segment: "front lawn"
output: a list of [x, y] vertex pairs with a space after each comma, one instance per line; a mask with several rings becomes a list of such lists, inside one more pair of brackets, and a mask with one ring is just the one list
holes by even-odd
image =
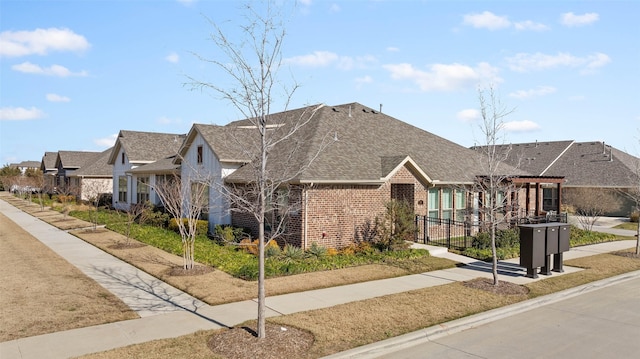
[[[381, 264], [400, 268], [411, 273], [419, 273], [453, 266], [453, 262], [439, 265], [435, 268], [427, 250], [421, 249], [412, 249], [393, 251], [380, 251], [366, 245], [360, 245], [347, 248], [341, 251], [310, 251], [288, 255], [286, 251], [279, 251], [277, 255], [267, 256], [265, 263], [265, 276], [269, 278], [320, 271], [331, 270], [371, 264]], [[195, 241], [195, 261], [202, 264], [209, 265], [241, 279], [250, 280], [256, 280], [258, 276], [258, 257], [240, 248], [235, 244], [221, 245], [203, 235], [198, 235]], [[140, 225], [134, 222], [130, 228], [130, 237], [138, 241], [155, 247], [177, 256], [182, 256], [182, 242], [179, 234], [170, 230], [149, 225]], [[127, 215], [114, 211], [100, 210], [97, 217], [98, 223], [115, 232], [126, 235], [128, 228]], [[71, 216], [89, 221], [96, 215], [94, 211], [70, 211]]]

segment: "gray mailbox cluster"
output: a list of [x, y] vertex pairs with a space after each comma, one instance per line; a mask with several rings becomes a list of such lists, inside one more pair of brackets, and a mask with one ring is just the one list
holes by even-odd
[[551, 275], [551, 256], [553, 253], [553, 271], [558, 272], [563, 272], [563, 253], [570, 250], [569, 240], [570, 226], [565, 223], [542, 223], [538, 224], [519, 225], [520, 235], [520, 266], [527, 268], [527, 277], [533, 278], [537, 278], [537, 268], [540, 267], [540, 274], [547, 275]]

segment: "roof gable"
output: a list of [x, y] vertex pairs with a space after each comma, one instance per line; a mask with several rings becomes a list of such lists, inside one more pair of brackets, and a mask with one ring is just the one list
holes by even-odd
[[118, 154], [123, 149], [130, 163], [149, 163], [176, 154], [181, 146], [184, 139], [184, 135], [165, 133], [146, 132], [121, 130], [114, 146], [114, 150], [108, 160], [108, 164], [115, 164]]
[[113, 147], [95, 155], [91, 159], [78, 169], [68, 174], [69, 177], [106, 177], [111, 178], [113, 175], [112, 165], [109, 165], [107, 161], [113, 149]]

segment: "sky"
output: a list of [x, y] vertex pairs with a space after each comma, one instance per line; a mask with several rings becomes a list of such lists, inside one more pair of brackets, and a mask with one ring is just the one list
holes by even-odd
[[[285, 9], [283, 17], [286, 34], [281, 51], [283, 61], [277, 79], [283, 86], [299, 85], [292, 98], [290, 109], [317, 103], [336, 105], [358, 102], [466, 147], [483, 144], [478, 91], [492, 89], [505, 110], [514, 110], [504, 117], [503, 143], [569, 140], [603, 142], [639, 157], [640, 151], [640, 1], [515, 1], [409, 1], [373, 0], [341, 1], [309, 0], [294, 2], [276, 0]], [[228, 60], [211, 39], [215, 23], [232, 42], [239, 43], [244, 39], [240, 27], [247, 16], [238, 1], [191, 0], [117, 1], [0, 0], [0, 165], [30, 160], [40, 161], [44, 153], [63, 150], [102, 151], [114, 145], [119, 130], [186, 134], [194, 123], [223, 125], [242, 116], [214, 93], [190, 87], [188, 77], [224, 86], [230, 82], [220, 68], [200, 58], [224, 62]]]

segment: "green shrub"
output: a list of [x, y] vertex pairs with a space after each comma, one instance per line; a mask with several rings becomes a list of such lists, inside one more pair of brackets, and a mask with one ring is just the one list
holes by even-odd
[[[197, 220], [196, 225], [196, 236], [201, 235], [206, 235], [208, 231], [208, 221], [204, 220]], [[169, 222], [169, 224], [168, 229], [173, 231], [177, 233], [179, 233], [178, 223], [177, 222], [176, 218], [172, 218]], [[184, 218], [182, 220], [185, 226], [188, 226], [188, 219]]]
[[605, 233], [585, 230], [572, 225], [570, 228], [570, 246], [572, 247], [605, 242], [615, 240], [616, 236], [612, 234]]
[[305, 256], [304, 250], [299, 247], [294, 246], [289, 244], [286, 244], [282, 250], [282, 254], [285, 259], [292, 260], [296, 260], [304, 258]]
[[374, 246], [381, 251], [407, 249], [410, 245], [409, 241], [413, 241], [416, 232], [415, 219], [415, 214], [406, 201], [392, 200], [386, 203], [386, 211], [383, 220], [376, 219], [375, 227], [379, 228], [378, 235], [372, 239]]
[[[517, 228], [511, 229], [497, 230], [495, 235], [496, 243], [496, 248], [510, 248], [514, 247], [519, 246], [519, 229]], [[476, 249], [491, 249], [491, 238], [489, 232], [479, 232], [473, 239], [472, 243], [472, 247]]]
[[310, 247], [308, 250], [308, 253], [317, 258], [321, 258], [327, 256], [327, 252], [328, 252], [327, 248], [318, 244], [319, 243], [314, 242]]
[[[265, 256], [266, 258], [277, 257], [282, 253], [282, 251], [278, 245], [267, 245], [265, 248]], [[272, 242], [275, 243], [275, 241]]]
[[240, 243], [241, 240], [248, 238], [251, 236], [246, 232], [244, 228], [238, 227], [234, 227], [230, 225], [216, 225], [214, 229], [214, 239], [222, 244], [227, 243]]

